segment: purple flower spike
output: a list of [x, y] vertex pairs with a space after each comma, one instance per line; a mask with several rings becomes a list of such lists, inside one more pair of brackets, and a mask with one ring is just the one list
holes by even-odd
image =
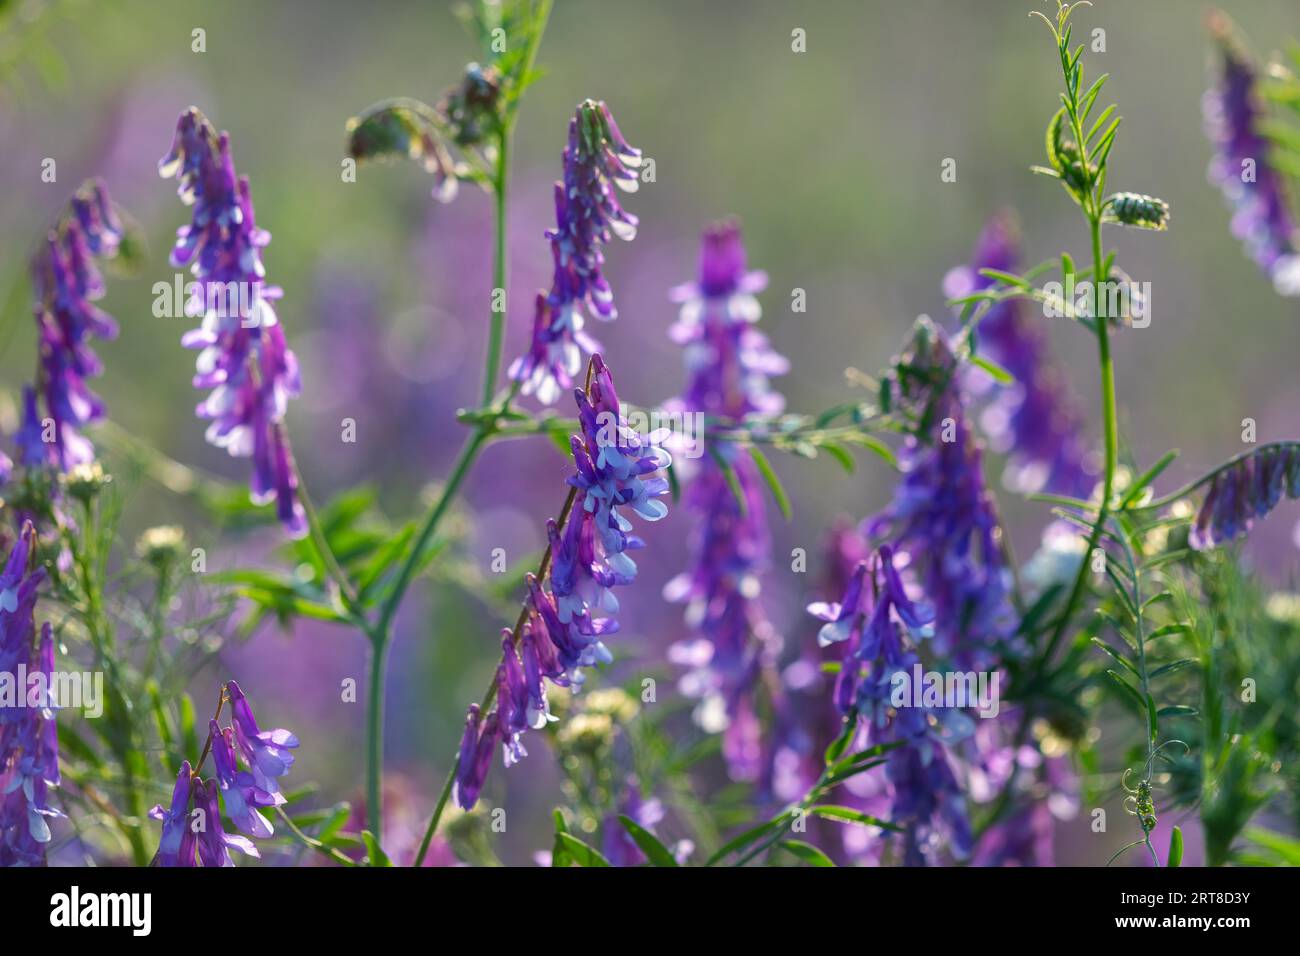
[[169, 809], [165, 809], [161, 804], [152, 808], [149, 813], [150, 817], [162, 821], [162, 833], [156, 858], [156, 864], [163, 867], [194, 866], [194, 842], [188, 841], [189, 858], [183, 855], [182, 850], [187, 843], [186, 837], [190, 832], [190, 806], [193, 772], [189, 761], [184, 761], [178, 774]]
[[[233, 866], [228, 850], [233, 847], [250, 856], [259, 857], [255, 844], [246, 837], [223, 831], [218, 797], [234, 827], [251, 836], [266, 838], [273, 836], [273, 828], [261, 811], [286, 803], [275, 779], [287, 772], [294, 759], [288, 748], [298, 747], [297, 737], [285, 730], [260, 731], [247, 700], [236, 682], [230, 680], [223, 690], [232, 707], [232, 726], [222, 728], [214, 717], [209, 723], [208, 743], [204, 757], [210, 752], [215, 765], [215, 778], [204, 782], [187, 761], [181, 766], [169, 809], [156, 805], [148, 814], [163, 823], [156, 866], [194, 866], [196, 849], [201, 866]], [[248, 769], [240, 769], [240, 757]]]
[[[711, 456], [694, 468], [683, 466], [686, 508], [696, 517], [689, 568], [664, 587], [665, 599], [686, 602], [686, 620], [694, 635], [670, 648], [670, 659], [685, 668], [680, 687], [686, 695], [698, 699], [695, 721], [708, 731], [725, 733], [723, 749], [733, 778], [754, 779], [760, 774], [761, 751], [753, 696], [762, 673], [774, 663], [777, 638], [760, 599], [760, 578], [770, 559], [770, 545], [761, 475], [751, 457], [726, 447], [719, 452], [730, 466], [743, 508], [726, 473]], [[683, 348], [688, 381], [682, 395], [667, 406], [673, 412], [738, 420], [753, 414], [776, 414], [784, 407], [784, 398], [772, 389], [769, 377], [787, 372], [788, 360], [774, 352], [755, 326], [762, 312], [755, 295], [766, 286], [766, 274], [748, 270], [740, 228], [734, 221], [708, 226], [702, 237], [697, 280], [673, 289], [669, 298], [682, 304], [679, 317], [669, 336]]]
[[901, 743], [887, 755], [888, 818], [903, 829], [902, 850], [906, 865], [925, 865], [942, 841], [958, 859], [970, 855], [973, 841], [963, 791], [949, 761], [949, 742], [960, 738], [965, 715], [928, 708], [897, 706], [893, 698], [895, 673], [909, 673], [921, 660], [910, 642], [926, 636], [935, 617], [931, 602], [914, 600], [905, 589], [892, 549], [883, 545], [875, 557], [858, 563], [839, 604], [817, 604], [808, 609], [818, 618], [832, 621], [826, 627], [838, 627], [833, 636], [847, 631], [845, 653], [835, 691], [835, 703], [841, 713], [861, 719], [869, 743]]
[[668, 492], [668, 483], [654, 473], [672, 462], [668, 453], [631, 427], [623, 415], [611, 373], [598, 354], [592, 358], [591, 391], [575, 391], [582, 433], [571, 437], [576, 472], [567, 481], [577, 492], [563, 523], [548, 520], [549, 574], [544, 582], [528, 574], [524, 621], [517, 635], [503, 631], [502, 656], [496, 675], [496, 708], [484, 717], [476, 704], [469, 709], [457, 763], [457, 802], [466, 810], [475, 804], [491, 764], [491, 755], [497, 739], [502, 740], [507, 767], [526, 756], [521, 735], [556, 719], [550, 715], [545, 682], [577, 690], [584, 681], [584, 669], [613, 661], [601, 638], [617, 632], [615, 588], [632, 583], [638, 568], [625, 552], [645, 546], [634, 534], [629, 512], [650, 522], [660, 519], [668, 509], [656, 499]]
[[[104, 296], [105, 284], [93, 260], [115, 256], [123, 232], [102, 181], [89, 181], [70, 200], [70, 211], [53, 229], [32, 264], [39, 356], [36, 387], [29, 395], [26, 391], [24, 429], [19, 442], [24, 463], [30, 467], [47, 465], [64, 472], [94, 459], [93, 445], [80, 434], [80, 428], [104, 417], [104, 405], [85, 383], [100, 373], [103, 367], [90, 346], [92, 338], [114, 339], [119, 331], [115, 321], [92, 303]], [[37, 398], [44, 412], [37, 409]]]
[[1272, 280], [1279, 295], [1300, 296], [1300, 254], [1297, 249], [1296, 225], [1289, 208], [1282, 174], [1269, 162], [1272, 147], [1263, 130], [1267, 120], [1258, 95], [1255, 69], [1225, 16], [1215, 13], [1210, 19], [1210, 30], [1222, 56], [1222, 71], [1218, 84], [1206, 92], [1203, 102], [1206, 131], [1216, 149], [1208, 174], [1211, 182], [1220, 188], [1233, 212], [1231, 230], [1244, 243], [1248, 255]]
[[605, 103], [588, 100], [581, 104], [570, 123], [568, 143], [564, 151], [564, 180], [555, 184], [556, 226], [545, 234], [551, 246], [554, 267], [551, 291], [537, 296], [531, 341], [528, 351], [513, 362], [508, 373], [525, 395], [532, 394], [543, 404], [553, 404], [564, 389], [573, 387], [584, 354], [595, 354], [600, 345], [584, 331], [586, 318], [593, 315], [605, 321], [618, 317], [611, 289], [603, 274], [603, 248], [616, 236], [628, 242], [635, 237], [637, 218], [620, 207], [616, 189], [634, 193], [639, 185], [640, 152], [626, 143]]
[[159, 164], [160, 175], [178, 177], [180, 199], [194, 208], [190, 225], [180, 227], [170, 260], [176, 267], [188, 265], [199, 282], [186, 314], [201, 317], [201, 325], [182, 337], [184, 347], [199, 349], [193, 386], [211, 390], [195, 411], [198, 417], [211, 420], [205, 440], [234, 456], [253, 458], [251, 496], [256, 503], [275, 501], [277, 516], [291, 538], [307, 534], [306, 516], [297, 494], [297, 477], [283, 421], [289, 399], [297, 397], [301, 389], [297, 359], [288, 348], [272, 302], [281, 297], [281, 290], [266, 285], [261, 250], [270, 242], [270, 234], [256, 226], [248, 179], [236, 176], [227, 133], [218, 134], [201, 112], [192, 107], [180, 116], [171, 151]]
[[239, 830], [251, 836], [266, 838], [273, 835], [273, 829], [258, 808], [276, 805], [276, 799], [258, 786], [252, 774], [237, 769], [233, 731], [228, 728], [223, 731], [213, 719], [209, 727], [212, 744], [212, 753], [216, 767], [216, 778], [227, 815]]
[[299, 739], [286, 729], [260, 730], [247, 700], [236, 681], [231, 680], [226, 687], [232, 709], [234, 737], [258, 787], [273, 798], [273, 805], [281, 805], [285, 801], [279, 789], [278, 778], [287, 774], [295, 759], [291, 751], [299, 746]]
[[1002, 530], [982, 471], [982, 452], [967, 422], [959, 393], [951, 389], [937, 399], [933, 435], [909, 438], [900, 455], [903, 477], [888, 508], [865, 525], [868, 536], [874, 540], [887, 540], [918, 569], [918, 581], [936, 609], [935, 648], [938, 654], [964, 667], [982, 668], [994, 664], [1000, 647], [1014, 629], [1010, 573], [1001, 546]]
[[1300, 447], [1293, 445], [1267, 446], [1218, 474], [1212, 481], [1194, 521], [1189, 537], [1189, 543], [1194, 549], [1205, 550], [1220, 546], [1249, 532], [1256, 519], [1264, 517], [1285, 497], [1293, 499], [1300, 498]]
[[[0, 706], [0, 866], [44, 865], [46, 848], [52, 838], [49, 820], [64, 815], [50, 805], [50, 789], [61, 784], [54, 700], [50, 698], [48, 694], [34, 706], [25, 698], [10, 706]], [[0, 575], [0, 673], [13, 675], [25, 670], [29, 675], [44, 674], [46, 688], [50, 688], [54, 670], [54, 643], [50, 623], [43, 624], [38, 639], [34, 616], [38, 589], [45, 577], [44, 569], [27, 570], [35, 532], [30, 522], [25, 522]]]

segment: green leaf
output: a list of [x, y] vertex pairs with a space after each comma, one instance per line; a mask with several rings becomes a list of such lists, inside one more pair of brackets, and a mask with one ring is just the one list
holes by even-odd
[[675, 505], [679, 502], [681, 494], [681, 489], [674, 464], [670, 464], [665, 470], [667, 479], [669, 484], [671, 499]]
[[792, 517], [792, 511], [789, 498], [766, 456], [756, 447], [750, 447], [749, 451], [751, 456], [774, 498], [785, 520], [790, 521]]
[[1116, 108], [1116, 105], [1112, 104], [1105, 109], [1099, 116], [1085, 137], [1085, 141], [1089, 143], [1094, 139], [1106, 121], [1110, 119]]
[[813, 845], [802, 841], [788, 840], [777, 844], [783, 849], [805, 862], [816, 867], [835, 867], [834, 862], [824, 853]]
[[1015, 383], [1015, 378], [1008, 370], [991, 360], [979, 355], [971, 355], [970, 363], [982, 369], [1002, 385], [1011, 385]]
[[368, 857], [369, 865], [373, 867], [392, 867], [391, 862], [380, 846], [379, 842], [370, 830], [363, 830], [361, 835]]
[[838, 436], [841, 442], [858, 445], [875, 453], [881, 458], [892, 468], [897, 470], [899, 466], [897, 458], [893, 450], [883, 442], [873, 436], [862, 432], [853, 431], [843, 433]]
[[902, 832], [902, 828], [894, 824], [845, 806], [835, 805], [818, 805], [810, 808], [808, 812], [813, 815], [838, 822], [872, 827], [895, 832]]
[[789, 821], [789, 813], [784, 813], [776, 817], [750, 828], [726, 843], [705, 862], [705, 866], [711, 866], [729, 855], [747, 847], [787, 825]]
[[1146, 635], [1146, 641], [1149, 642], [1158, 638], [1174, 634], [1187, 633], [1192, 633], [1193, 629], [1192, 625], [1187, 622], [1178, 622], [1164, 625], [1153, 630]]
[[850, 454], [840, 446], [833, 443], [823, 441], [818, 445], [821, 449], [833, 457], [849, 475], [854, 473], [856, 469], [856, 463]]
[[197, 737], [195, 709], [190, 694], [186, 693], [181, 695], [179, 702], [181, 738], [184, 753], [194, 755], [199, 754], [199, 746]]
[[739, 511], [741, 518], [746, 517], [748, 513], [748, 508], [744, 493], [734, 468], [720, 453], [712, 448], [708, 448], [710, 455], [722, 473]]
[[1172, 450], [1167, 453], [1130, 485], [1119, 505], [1121, 511], [1129, 507], [1142, 493], [1178, 456], [1178, 450]]
[[1245, 837], [1253, 843], [1272, 852], [1281, 858], [1283, 862], [1290, 866], [1300, 866], [1300, 840], [1267, 829], [1256, 827], [1251, 827], [1245, 831]]
[[[555, 836], [556, 846], [562, 846], [570, 865], [576, 865], [582, 867], [610, 867], [610, 863], [602, 854], [579, 839], [566, 832], [556, 832]], [[555, 866], [555, 856], [553, 852], [552, 862]]]
[[1159, 709], [1158, 716], [1162, 717], [1171, 716], [1181, 716], [1194, 717], [1199, 715], [1199, 711], [1193, 707], [1185, 705], [1169, 705]]
[[653, 834], [625, 815], [620, 815], [619, 820], [633, 840], [645, 855], [654, 867], [678, 867], [679, 864], [668, 848]]
[[1120, 664], [1136, 676], [1138, 673], [1138, 668], [1125, 657], [1115, 650], [1105, 641], [1099, 637], [1093, 636], [1090, 641], [1105, 652], [1114, 660]]
[[1199, 665], [1199, 661], [1193, 658], [1183, 658], [1161, 666], [1150, 672], [1149, 679], [1152, 680], [1169, 674], [1174, 673], [1187, 667]]
[[1145, 701], [1141, 694], [1117, 672], [1112, 669], [1108, 669], [1104, 672], [1111, 678], [1111, 680], [1123, 690], [1125, 696], [1140, 710], [1145, 710]]
[[1180, 866], [1183, 854], [1183, 840], [1181, 830], [1179, 826], [1176, 825], [1172, 828], [1170, 845], [1166, 864], [1168, 867], [1175, 868]]

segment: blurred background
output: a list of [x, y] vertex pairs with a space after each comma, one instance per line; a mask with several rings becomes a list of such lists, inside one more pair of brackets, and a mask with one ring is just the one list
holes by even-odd
[[[34, 343], [25, 266], [33, 247], [82, 178], [98, 174], [141, 226], [149, 247], [138, 277], [113, 280], [101, 305], [121, 322], [122, 336], [97, 348], [107, 371], [94, 384], [115, 424], [182, 462], [243, 483], [247, 465], [205, 444], [190, 382], [194, 356], [178, 346], [185, 320], [154, 318], [152, 284], [173, 279], [166, 252], [188, 213], [156, 170], [181, 110], [194, 103], [231, 136], [236, 167], [250, 178], [259, 221], [274, 237], [264, 256], [270, 281], [286, 290], [278, 312], [302, 365], [304, 392], [288, 413], [298, 457], [317, 501], [359, 482], [374, 483], [391, 515], [412, 515], [446, 472], [464, 434], [453, 412], [476, 401], [491, 290], [491, 202], [471, 186], [449, 207], [431, 201], [429, 179], [413, 165], [363, 165], [354, 184], [340, 177], [345, 121], [375, 100], [402, 94], [433, 102], [475, 54], [449, 3], [237, 3], [7, 0], [0, 7], [0, 431], [12, 433], [19, 385], [30, 378]], [[513, 156], [507, 360], [527, 344], [533, 291], [548, 283], [551, 193], [574, 104], [587, 97], [606, 99], [628, 140], [655, 160], [657, 180], [624, 202], [642, 221], [637, 240], [606, 250], [620, 319], [596, 330], [627, 401], [653, 406], [682, 385], [681, 353], [665, 336], [676, 314], [666, 290], [693, 277], [700, 228], [720, 216], [741, 218], [752, 265], [770, 273], [762, 325], [793, 371], [777, 383], [791, 410], [811, 412], [863, 394], [843, 374], [850, 365], [873, 374], [895, 353], [918, 313], [947, 318], [940, 280], [967, 257], [986, 218], [1006, 206], [1019, 215], [1028, 265], [1068, 250], [1086, 259], [1087, 227], [1059, 187], [1027, 171], [1043, 159], [1043, 129], [1058, 103], [1059, 67], [1043, 25], [1025, 16], [1031, 0], [788, 3], [559, 0], [539, 57], [545, 76], [526, 94]], [[1088, 54], [1089, 73], [1112, 72], [1105, 94], [1125, 117], [1111, 163], [1111, 187], [1163, 196], [1174, 210], [1168, 234], [1108, 234], [1130, 276], [1152, 284], [1153, 324], [1116, 340], [1123, 439], [1141, 464], [1174, 446], [1183, 453], [1160, 484], [1167, 491], [1241, 449], [1242, 418], [1256, 419], [1260, 441], [1300, 435], [1300, 385], [1295, 375], [1297, 303], [1277, 297], [1228, 232], [1228, 211], [1205, 175], [1211, 149], [1202, 132], [1201, 99], [1210, 79], [1203, 5], [1185, 0], [1107, 1], [1079, 16], [1083, 29], [1104, 28], [1106, 52]], [[484, 604], [446, 574], [411, 593], [394, 647], [387, 731], [388, 764], [421, 817], [441, 783], [465, 713], [491, 671], [508, 603]], [[264, 725], [292, 727], [304, 741], [295, 775], [340, 800], [361, 791], [362, 706], [339, 703], [339, 681], [364, 678], [366, 647], [360, 636], [322, 624], [228, 644], [192, 688], [202, 702], [222, 676], [238, 677]], [[894, 480], [884, 464], [866, 457], [852, 477], [828, 459], [774, 461], [795, 502], [793, 522], [774, 517], [776, 562], [764, 591], [791, 653], [816, 635], [800, 608], [815, 596], [822, 536], [836, 515], [866, 516], [887, 502]], [[566, 463], [547, 440], [495, 444], [468, 480], [458, 527], [470, 559], [460, 579], [488, 578], [491, 549], [504, 547], [509, 563], [534, 561], [562, 498]], [[683, 634], [679, 607], [661, 602], [659, 588], [684, 565], [688, 518], [679, 512], [650, 530], [638, 585], [626, 595], [618, 652], [624, 668], [661, 668], [664, 648]], [[541, 745], [523, 768], [493, 773], [489, 792], [514, 815], [503, 858], [522, 863], [546, 844], [557, 777]], [[196, 543], [257, 554], [258, 540], [222, 540], [186, 501], [143, 481], [127, 504], [127, 536], [165, 520], [183, 523]], [[1288, 0], [1222, 3], [1263, 55], [1300, 29], [1300, 11]], [[1293, 579], [1295, 508], [1282, 508], [1254, 534], [1252, 560], [1277, 584]], [[1051, 332], [1080, 402], [1096, 420], [1095, 343], [1062, 319]], [[1047, 510], [1003, 494], [1001, 503], [1022, 559], [1035, 549]], [[1063, 862], [1098, 863], [1110, 854], [1084, 837], [1066, 837]], [[806, 576], [787, 571], [793, 547], [815, 556]], [[357, 443], [339, 441], [343, 418], [356, 419]], [[57, 160], [57, 183], [41, 182], [43, 158]], [[943, 159], [956, 159], [956, 182], [940, 181]], [[806, 30], [807, 52], [791, 52], [793, 29]], [[806, 289], [807, 312], [791, 311], [793, 289]], [[206, 31], [206, 53], [191, 52], [193, 29]]]

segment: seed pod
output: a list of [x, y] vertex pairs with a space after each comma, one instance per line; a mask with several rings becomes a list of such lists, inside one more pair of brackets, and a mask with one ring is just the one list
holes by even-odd
[[1106, 205], [1106, 220], [1137, 228], [1162, 231], [1167, 229], [1170, 212], [1168, 204], [1159, 198], [1137, 193], [1117, 193], [1108, 199]]

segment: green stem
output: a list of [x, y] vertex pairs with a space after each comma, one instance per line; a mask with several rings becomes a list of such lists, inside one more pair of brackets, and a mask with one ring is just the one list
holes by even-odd
[[[372, 646], [369, 680], [367, 786], [369, 827], [377, 840], [382, 840], [382, 727], [387, 651], [392, 635], [393, 620], [431, 541], [474, 461], [496, 431], [519, 387], [513, 385], [500, 401], [500, 414], [480, 421], [461, 451], [441, 495], [427, 516], [387, 598], [382, 605], [378, 621], [368, 632]], [[510, 144], [515, 118], [516, 100], [498, 130], [493, 185], [495, 220], [493, 297], [507, 285], [507, 206]], [[494, 402], [504, 340], [505, 314], [503, 301], [502, 308], [490, 310], [489, 332], [481, 394], [484, 407]], [[522, 76], [529, 75], [550, 14], [551, 0], [543, 0], [535, 32], [529, 39]], [[450, 777], [440, 798], [432, 826], [426, 836], [414, 866], [420, 866], [450, 791]]]
[[[1068, 600], [1049, 641], [1041, 661], [1043, 669], [1048, 666], [1083, 596], [1090, 567], [1090, 556], [1099, 543], [1102, 531], [1110, 513], [1118, 455], [1118, 419], [1113, 364], [1109, 340], [1109, 316], [1096, 316], [1096, 329], [1103, 417], [1104, 469], [1102, 494], [1097, 515]], [[1102, 286], [1110, 277], [1102, 272], [1104, 263], [1101, 236], [1101, 216], [1099, 210], [1088, 209], [1094, 267], [1094, 304], [1103, 302]], [[1100, 311], [1094, 305], [1093, 312]]]
[[504, 130], [498, 138], [497, 169], [494, 186], [495, 216], [495, 243], [492, 299], [501, 296], [501, 308], [496, 308], [495, 300], [490, 314], [489, 333], [485, 370], [482, 386], [482, 405], [490, 403], [496, 390], [504, 335], [506, 272], [506, 243], [509, 133]]
[[382, 842], [382, 782], [383, 748], [384, 697], [389, 640], [389, 633], [372, 634], [367, 703], [367, 772], [366, 780], [367, 826], [376, 839]]
[[393, 621], [403, 597], [413, 578], [428, 544], [448, 510], [464, 479], [486, 440], [488, 432], [482, 426], [472, 434], [460, 452], [449, 479], [437, 501], [429, 513], [400, 569], [392, 590], [381, 609], [379, 620], [367, 633], [371, 646], [368, 681], [366, 790], [367, 798], [367, 825], [376, 838], [382, 841], [383, 719], [388, 649], [393, 633]]
[[[372, 649], [370, 664], [367, 718], [367, 824], [377, 839], [381, 839], [382, 805], [383, 739], [382, 729], [387, 657], [395, 616], [429, 545], [473, 464], [498, 425], [494, 417], [480, 422], [463, 447], [440, 496], [428, 514], [400, 568], [392, 589], [382, 605], [377, 623], [369, 632]], [[498, 141], [497, 169], [494, 182], [496, 232], [493, 276], [494, 290], [504, 289], [506, 270], [506, 200], [509, 133], [503, 132]], [[493, 308], [490, 314], [489, 335], [482, 390], [484, 407], [493, 402], [500, 365], [504, 334], [504, 309]], [[502, 406], [504, 412], [514, 394], [513, 390], [505, 396]]]

